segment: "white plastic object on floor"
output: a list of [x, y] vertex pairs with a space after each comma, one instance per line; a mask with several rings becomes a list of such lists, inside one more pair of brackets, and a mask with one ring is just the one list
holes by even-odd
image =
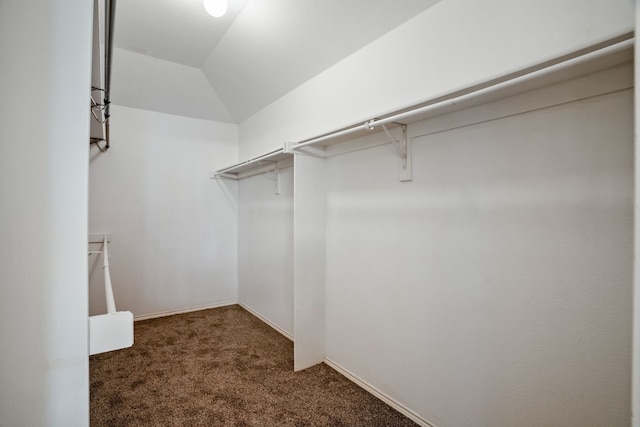
[[131, 347], [133, 344], [133, 314], [129, 311], [116, 311], [110, 277], [108, 243], [110, 236], [104, 233], [102, 241], [103, 245], [102, 251], [90, 251], [90, 253], [98, 253], [102, 254], [107, 308], [108, 313], [103, 315], [89, 316], [89, 347], [90, 355]]
[[133, 324], [133, 314], [128, 311], [123, 311], [89, 317], [89, 329], [90, 355], [131, 347], [133, 344], [133, 335], [134, 331]]

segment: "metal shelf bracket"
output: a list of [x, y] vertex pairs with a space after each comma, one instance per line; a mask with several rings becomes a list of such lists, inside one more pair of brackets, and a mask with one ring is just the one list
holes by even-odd
[[400, 124], [401, 134], [398, 139], [394, 138], [393, 136], [387, 128], [385, 124], [380, 125], [389, 139], [392, 145], [395, 149], [400, 159], [399, 170], [399, 180], [402, 182], [412, 181], [411, 160], [411, 144], [407, 137], [407, 124]]
[[270, 171], [265, 174], [266, 178], [273, 182], [273, 194], [276, 195], [280, 195], [281, 191], [280, 190], [280, 176], [279, 171], [276, 167], [276, 169]]

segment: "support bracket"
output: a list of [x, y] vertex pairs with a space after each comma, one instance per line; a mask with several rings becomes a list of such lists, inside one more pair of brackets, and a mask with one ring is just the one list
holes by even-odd
[[407, 124], [401, 124], [401, 134], [399, 139], [394, 138], [390, 132], [384, 124], [381, 124], [381, 126], [397, 153], [400, 159], [399, 168], [399, 180], [402, 182], [412, 181], [411, 158], [411, 144], [407, 137]]
[[281, 191], [280, 190], [280, 176], [278, 168], [270, 171], [266, 172], [265, 177], [271, 181], [273, 182], [273, 191], [274, 195], [280, 195]]

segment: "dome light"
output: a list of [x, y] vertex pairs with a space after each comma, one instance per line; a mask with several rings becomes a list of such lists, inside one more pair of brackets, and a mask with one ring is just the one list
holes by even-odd
[[204, 8], [211, 16], [216, 17], [220, 17], [224, 15], [227, 11], [228, 5], [227, 0], [204, 0]]

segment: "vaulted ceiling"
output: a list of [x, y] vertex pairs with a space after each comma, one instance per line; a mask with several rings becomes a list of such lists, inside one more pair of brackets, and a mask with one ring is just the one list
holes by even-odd
[[[116, 59], [133, 69], [132, 63], [157, 64], [158, 69], [181, 70], [182, 80], [190, 80], [182, 90], [175, 82], [157, 84], [167, 93], [146, 96], [148, 104], [157, 104], [160, 111], [169, 109], [167, 98], [172, 92], [191, 93], [195, 106], [205, 112], [197, 114], [202, 118], [239, 123], [280, 97], [431, 6], [440, 0], [229, 0], [229, 11], [221, 18], [210, 17], [205, 11], [201, 0], [125, 0], [117, 3], [115, 45], [122, 52]], [[154, 79], [153, 72], [138, 77], [139, 84], [128, 84], [126, 75], [121, 74], [122, 88], [120, 98], [134, 104], [132, 92], [144, 91], [145, 80]], [[153, 105], [140, 105], [153, 110]], [[151, 57], [164, 62], [152, 62]]]

